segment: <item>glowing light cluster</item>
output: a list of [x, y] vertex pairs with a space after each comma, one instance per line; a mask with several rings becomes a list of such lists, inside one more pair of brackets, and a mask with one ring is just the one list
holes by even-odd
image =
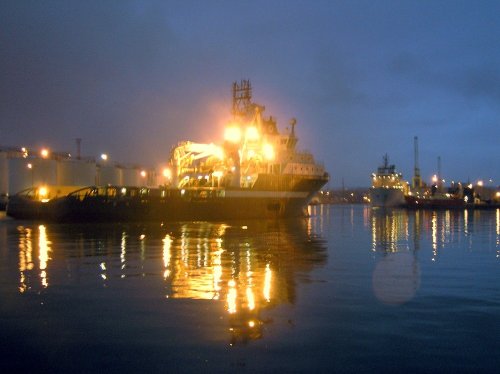
[[247, 128], [246, 133], [246, 139], [249, 141], [255, 141], [259, 139], [261, 137], [257, 128], [253, 126], [251, 126]]
[[270, 144], [264, 144], [263, 148], [263, 152], [264, 156], [267, 160], [271, 160], [274, 159], [275, 155], [273, 146]]
[[226, 128], [224, 136], [224, 139], [232, 143], [239, 143], [241, 139], [241, 131], [239, 127], [235, 126], [231, 126]]

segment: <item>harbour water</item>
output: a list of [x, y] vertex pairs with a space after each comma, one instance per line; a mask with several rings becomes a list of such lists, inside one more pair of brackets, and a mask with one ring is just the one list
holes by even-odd
[[0, 372], [401, 372], [495, 372], [500, 365], [500, 209], [487, 211], [447, 210], [433, 211], [379, 210], [360, 205], [332, 206], [311, 206], [311, 218], [295, 220], [210, 223], [203, 222], [152, 224], [67, 225], [13, 220], [0, 216]]

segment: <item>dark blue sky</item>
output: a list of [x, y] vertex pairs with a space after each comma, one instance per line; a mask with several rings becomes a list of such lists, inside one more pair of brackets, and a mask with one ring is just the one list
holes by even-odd
[[408, 180], [413, 172], [413, 136], [418, 135], [420, 143], [420, 166], [425, 180], [437, 171], [437, 156], [441, 157], [443, 177], [449, 180], [492, 180], [497, 186], [500, 182], [500, 1], [143, 1], [34, 1], [2, 0], [0, 16], [0, 145], [48, 146], [55, 150], [75, 152], [75, 138], [82, 138], [82, 153], [93, 157], [107, 151], [113, 160], [154, 165], [168, 159], [171, 146], [182, 140], [205, 142], [220, 141], [225, 123], [230, 117], [230, 88], [233, 81], [250, 78], [253, 86], [254, 100], [266, 106], [266, 114], [277, 116], [279, 128], [285, 128], [291, 117], [298, 119], [299, 147], [313, 152], [326, 166], [332, 177], [331, 187], [340, 186], [342, 177], [347, 186], [366, 186], [385, 152]]

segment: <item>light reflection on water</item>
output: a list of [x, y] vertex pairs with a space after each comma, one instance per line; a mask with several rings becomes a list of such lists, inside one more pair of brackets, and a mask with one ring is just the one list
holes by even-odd
[[[430, 262], [439, 261], [440, 251], [448, 251], [454, 248], [464, 248], [468, 251], [481, 250], [473, 240], [474, 225], [484, 221], [481, 216], [491, 217], [492, 213], [478, 210], [470, 212], [466, 210], [416, 210], [394, 209], [377, 209], [365, 208], [369, 211], [372, 237], [372, 251], [377, 252], [383, 255], [377, 262], [373, 274], [373, 290], [376, 297], [382, 302], [389, 304], [403, 304], [413, 299], [420, 286], [421, 280], [420, 260], [418, 254], [422, 242], [426, 243], [426, 237], [430, 236], [431, 251]], [[496, 219], [496, 249], [498, 259], [499, 236], [498, 221], [500, 212], [498, 208], [495, 213]]]
[[[202, 222], [165, 225], [125, 226], [61, 225], [17, 225], [19, 257], [19, 292], [36, 291], [49, 287], [51, 282], [50, 263], [54, 257], [59, 263], [66, 258], [106, 257], [102, 261], [94, 264], [103, 287], [119, 279], [140, 276], [163, 277], [165, 298], [219, 300], [225, 301], [225, 309], [229, 314], [250, 313], [258, 316], [259, 310], [270, 304], [290, 301], [289, 275], [284, 275], [283, 268], [291, 273], [312, 268], [300, 262], [304, 257], [296, 256], [297, 250], [311, 258], [316, 267], [326, 263], [325, 224], [329, 225], [329, 206], [309, 207], [310, 219], [276, 222], [270, 221], [235, 224]], [[420, 284], [420, 272], [417, 254], [424, 236], [431, 236], [431, 261], [437, 261], [441, 250], [457, 243], [473, 251], [474, 220], [479, 222], [481, 211], [454, 210], [434, 211], [421, 210], [375, 209], [363, 207], [363, 225], [371, 231], [371, 252], [385, 255], [376, 264], [373, 274], [374, 293], [381, 301], [392, 303], [406, 302], [413, 297]], [[410, 279], [402, 295], [388, 295], [390, 284], [401, 285], [400, 279]], [[500, 210], [495, 210], [496, 258], [500, 252]], [[348, 211], [348, 223], [353, 226], [354, 208]], [[57, 252], [53, 250], [52, 236], [56, 241]], [[80, 272], [81, 268], [77, 267], [71, 272]], [[161, 256], [161, 266], [157, 260]]]
[[473, 211], [463, 210], [432, 210], [378, 209], [365, 208], [370, 214], [372, 237], [372, 251], [395, 252], [407, 251], [411, 248], [418, 250], [423, 240], [430, 234], [431, 238], [433, 261], [439, 254], [439, 250], [457, 244], [473, 251], [473, 233], [475, 224], [479, 224], [493, 215], [496, 217], [496, 241], [498, 247], [498, 238], [500, 234], [500, 208], [494, 212], [477, 210]]
[[[230, 321], [231, 344], [261, 337], [263, 321], [261, 311], [285, 303], [293, 303], [295, 296], [294, 274], [302, 272], [306, 273], [326, 262], [326, 244], [317, 231], [321, 224], [321, 217], [291, 221], [271, 221], [244, 223], [213, 223], [201, 222], [164, 225], [157, 224], [133, 226], [99, 225], [43, 225], [27, 224], [17, 226], [19, 258], [19, 293], [32, 292], [39, 293], [55, 284], [72, 284], [73, 280], [84, 281], [89, 277], [95, 278], [91, 283], [99, 282], [102, 287], [114, 287], [116, 283], [139, 277], [152, 279], [163, 284], [163, 298], [211, 300], [223, 302]], [[63, 264], [66, 272], [61, 272]]]
[[130, 360], [110, 361], [118, 367], [140, 369], [145, 363], [132, 360], [149, 357], [145, 369], [157, 369], [156, 361], [175, 369], [178, 359], [186, 365], [199, 364], [192, 369], [232, 370], [244, 367], [251, 371], [371, 371], [395, 370], [393, 365], [416, 371], [431, 371], [443, 363], [448, 368], [468, 370], [478, 367], [487, 370], [493, 367], [492, 352], [498, 352], [499, 298], [497, 277], [500, 255], [500, 211], [433, 210], [383, 210], [362, 206], [320, 206], [310, 207], [311, 218], [301, 220], [210, 223], [203, 222], [137, 225], [41, 225], [36, 222], [0, 220], [0, 328], [10, 328], [10, 340], [19, 335], [20, 347], [34, 335], [30, 349], [52, 351], [62, 350], [68, 359], [60, 361], [63, 369], [72, 368], [72, 355], [84, 355], [89, 364], [96, 359], [109, 365], [110, 356], [95, 356], [92, 349], [88, 354], [79, 349], [92, 341], [101, 349], [123, 351], [123, 342], [134, 345], [125, 353]]

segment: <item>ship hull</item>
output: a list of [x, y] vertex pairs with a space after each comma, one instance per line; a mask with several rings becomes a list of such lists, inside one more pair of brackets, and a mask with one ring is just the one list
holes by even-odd
[[406, 196], [405, 199], [407, 208], [420, 209], [443, 209], [460, 208], [464, 208], [468, 206], [463, 199], [457, 198], [444, 198], [437, 197], [437, 198], [432, 197], [428, 198], [421, 198], [413, 196]]
[[[215, 221], [237, 219], [258, 219], [299, 217], [305, 215], [307, 205], [314, 194], [328, 179], [316, 181], [315, 189], [311, 190], [278, 191], [237, 188], [229, 189], [196, 188], [190, 189], [145, 189], [136, 188], [133, 196], [116, 193], [123, 189], [132, 190], [122, 187], [92, 187], [76, 191], [68, 195], [45, 202], [35, 201], [24, 196], [13, 196], [7, 208], [7, 216], [18, 219], [35, 219], [58, 222], [121, 222], [148, 221]], [[102, 194], [92, 194], [88, 191], [103, 191]], [[141, 194], [144, 189], [147, 194]]]
[[370, 199], [372, 207], [399, 207], [404, 206], [405, 202], [404, 194], [401, 189], [389, 188], [379, 187], [381, 188], [373, 188], [373, 186], [370, 190]]
[[304, 210], [308, 202], [307, 197], [242, 197], [211, 198], [194, 200], [173, 197], [166, 199], [159, 198], [126, 200], [91, 198], [80, 200], [69, 197], [59, 198], [47, 203], [22, 201], [13, 200], [9, 205], [7, 213], [10, 217], [18, 219], [35, 219], [59, 222], [111, 222], [122, 221], [126, 222], [147, 221], [213, 221], [233, 219], [248, 219], [298, 217], [304, 215]]

